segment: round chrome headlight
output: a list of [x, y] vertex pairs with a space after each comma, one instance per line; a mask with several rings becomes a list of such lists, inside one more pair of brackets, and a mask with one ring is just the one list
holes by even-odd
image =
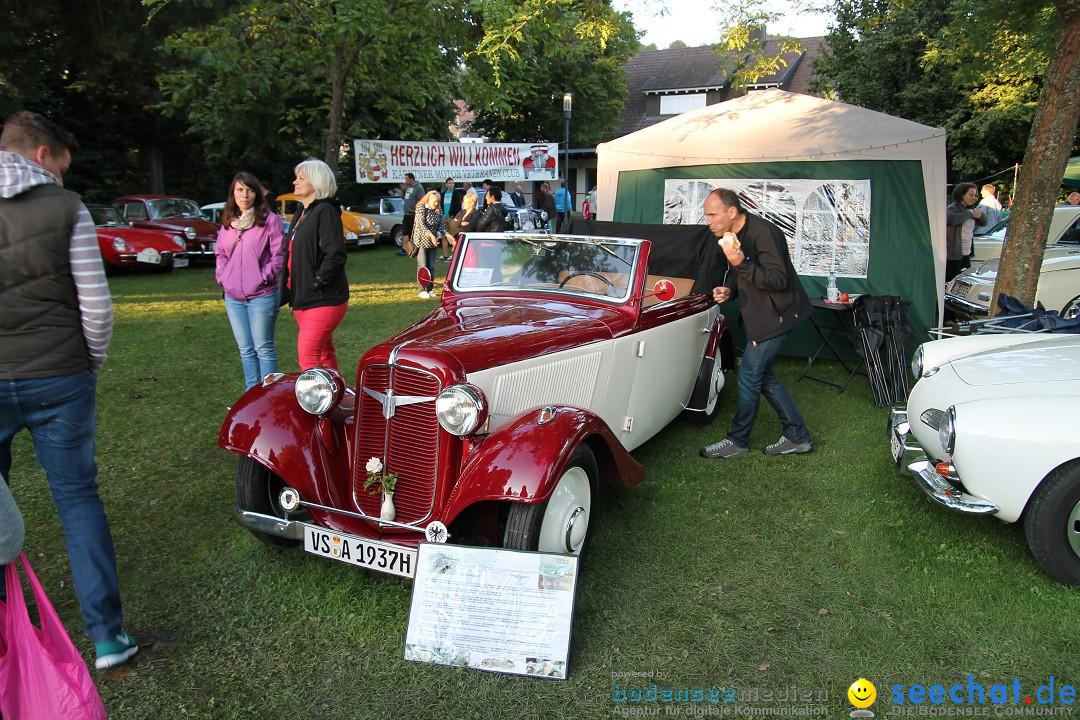
[[197, 234], [194, 228], [190, 227], [184, 228], [184, 235], [189, 239], [195, 239]]
[[128, 250], [128, 246], [125, 240], [120, 237], [116, 237], [112, 242], [113, 249], [119, 252], [125, 252]]
[[375, 232], [381, 232], [381, 226], [379, 222], [377, 221], [372, 221], [372, 227]]
[[172, 239], [175, 245], [182, 251], [186, 251], [187, 247], [185, 242], [183, 238], [178, 235], [173, 235]]
[[945, 452], [950, 456], [953, 454], [955, 442], [955, 435], [956, 415], [955, 406], [950, 406], [944, 413], [939, 425], [939, 440]]
[[436, 399], [436, 412], [439, 423], [448, 432], [457, 436], [465, 436], [477, 429], [485, 421], [487, 412], [486, 405], [482, 392], [477, 387], [470, 385], [456, 385], [445, 389]]
[[914, 376], [917, 379], [921, 378], [923, 369], [924, 359], [924, 349], [922, 344], [917, 349], [913, 357], [911, 364], [911, 369]]
[[307, 412], [314, 415], [323, 415], [335, 407], [341, 400], [344, 394], [345, 383], [337, 371], [327, 368], [314, 368], [302, 372], [296, 380], [294, 390], [296, 398], [301, 407]]

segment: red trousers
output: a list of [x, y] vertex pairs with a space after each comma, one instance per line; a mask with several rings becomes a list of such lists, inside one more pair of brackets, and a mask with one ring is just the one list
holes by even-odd
[[344, 317], [347, 309], [347, 302], [340, 305], [319, 307], [303, 310], [294, 309], [293, 313], [298, 326], [297, 354], [301, 370], [306, 370], [315, 367], [328, 367], [338, 370], [338, 365], [332, 335]]

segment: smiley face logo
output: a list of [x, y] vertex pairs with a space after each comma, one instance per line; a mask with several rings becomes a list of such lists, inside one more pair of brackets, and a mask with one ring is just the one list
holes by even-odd
[[848, 699], [855, 708], [866, 709], [876, 701], [876, 688], [872, 683], [864, 678], [860, 678], [852, 683], [848, 690]]

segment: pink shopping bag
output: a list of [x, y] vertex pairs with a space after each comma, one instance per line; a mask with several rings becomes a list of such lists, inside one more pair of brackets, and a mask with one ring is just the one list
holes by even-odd
[[86, 665], [72, 643], [23, 552], [18, 555], [33, 592], [40, 617], [41, 628], [34, 627], [29, 617], [16, 562], [5, 565], [7, 604], [0, 603], [0, 712], [5, 720], [107, 720], [106, 711]]

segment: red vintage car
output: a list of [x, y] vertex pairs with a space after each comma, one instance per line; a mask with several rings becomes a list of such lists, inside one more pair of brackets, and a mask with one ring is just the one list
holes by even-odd
[[[714, 420], [725, 371], [735, 369], [734, 345], [727, 324], [708, 294], [692, 292], [693, 279], [673, 277], [651, 260], [648, 240], [477, 232], [458, 242], [439, 305], [426, 316], [368, 351], [360, 361], [352, 387], [332, 368], [270, 375], [235, 402], [220, 431], [219, 446], [238, 455], [236, 520], [262, 541], [277, 547], [301, 545], [311, 553], [398, 575], [414, 575], [418, 541], [466, 543], [575, 554], [584, 550], [601, 480], [634, 487], [645, 471], [629, 453], [683, 413], [700, 425]], [[392, 489], [391, 512], [379, 490]]]
[[115, 208], [103, 205], [87, 204], [88, 209], [96, 228], [101, 255], [107, 270], [111, 268], [147, 269], [170, 273], [174, 268], [186, 267], [189, 262], [185, 241], [180, 235], [164, 231], [133, 228], [123, 219]]
[[137, 228], [158, 229], [182, 235], [186, 243], [189, 256], [193, 258], [213, 259], [217, 235], [220, 226], [205, 219], [198, 204], [193, 200], [178, 197], [154, 195], [134, 195], [115, 198], [111, 204], [117, 209], [125, 220]]

